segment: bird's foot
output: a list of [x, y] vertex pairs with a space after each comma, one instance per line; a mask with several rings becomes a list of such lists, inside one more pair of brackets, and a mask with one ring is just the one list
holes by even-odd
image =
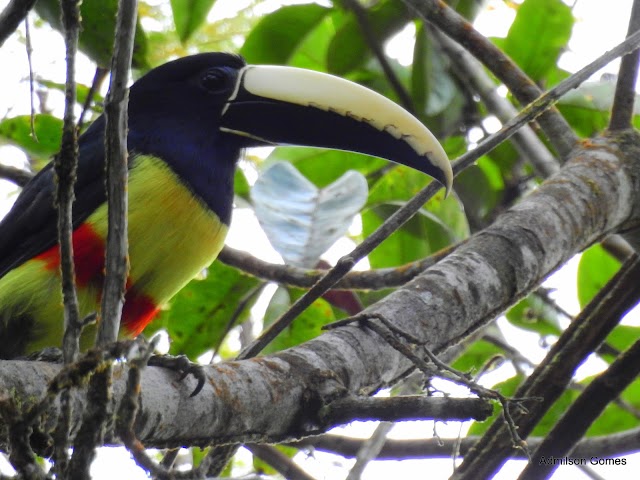
[[175, 356], [167, 355], [152, 355], [148, 362], [148, 366], [157, 366], [171, 370], [180, 374], [178, 381], [182, 381], [189, 375], [193, 375], [198, 382], [190, 397], [196, 396], [203, 388], [206, 378], [205, 372], [203, 366], [192, 362], [184, 355]]
[[60, 348], [52, 347], [47, 347], [41, 350], [31, 353], [23, 357], [17, 357], [20, 359], [25, 359], [31, 361], [40, 361], [44, 362], [62, 364], [63, 362], [63, 353]]

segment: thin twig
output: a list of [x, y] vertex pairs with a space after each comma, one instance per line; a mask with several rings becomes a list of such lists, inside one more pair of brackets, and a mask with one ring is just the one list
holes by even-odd
[[345, 480], [359, 480], [362, 476], [367, 465], [374, 459], [375, 459], [386, 442], [387, 436], [394, 426], [392, 422], [381, 422], [376, 428], [370, 437], [363, 444], [356, 456], [356, 460]]
[[137, 15], [137, 0], [119, 0], [111, 80], [105, 104], [105, 154], [107, 173], [108, 229], [106, 260], [106, 272], [102, 296], [101, 312], [102, 316], [97, 335], [97, 346], [113, 342], [118, 338], [118, 334], [128, 271], [127, 200], [128, 158], [127, 146], [128, 85]]
[[84, 103], [78, 122], [78, 130], [81, 131], [84, 124], [84, 120], [86, 115], [90, 108], [94, 98], [102, 85], [105, 79], [109, 72], [109, 70], [100, 66], [96, 66], [94, 77], [90, 88]]
[[[608, 130], [615, 131], [626, 129], [631, 127], [631, 122], [634, 110], [636, 94], [635, 87], [638, 74], [640, 55], [640, 49], [635, 51], [623, 57], [621, 61], [613, 104], [611, 117]], [[634, 0], [630, 17], [627, 36], [631, 35], [640, 29], [640, 0]]]
[[243, 312], [245, 312], [249, 304], [259, 296], [267, 285], [266, 283], [262, 282], [244, 295], [238, 302], [235, 309], [229, 317], [219, 338], [212, 348], [213, 354], [210, 363], [214, 363], [215, 358], [222, 346], [227, 336], [234, 326]]
[[141, 372], [147, 365], [147, 363], [155, 348], [155, 344], [145, 345], [141, 344], [139, 349], [135, 358], [129, 358], [130, 365], [125, 393], [120, 403], [117, 418], [116, 429], [125, 446], [133, 456], [137, 464], [147, 472], [153, 474], [154, 478], [168, 476], [169, 470], [162, 465], [154, 461], [147, 453], [143, 445], [136, 436], [134, 430], [135, 422], [140, 406], [140, 390]]
[[26, 50], [29, 73], [30, 106], [30, 120], [31, 136], [38, 142], [35, 127], [35, 116], [36, 116], [34, 99], [35, 95], [35, 91], [34, 86], [35, 82], [33, 70], [32, 58], [33, 50], [31, 40], [31, 36], [28, 15], [25, 19], [25, 34]]
[[[288, 265], [273, 264], [259, 259], [246, 252], [225, 246], [218, 256], [218, 260], [225, 264], [239, 269], [261, 279], [299, 288], [310, 288], [326, 274], [326, 270], [314, 270]], [[342, 290], [377, 290], [402, 286], [417, 275], [444, 258], [454, 251], [466, 241], [447, 247], [426, 258], [400, 266], [394, 267], [350, 272], [333, 287]]]
[[344, 0], [344, 4], [352, 11], [362, 33], [363, 38], [371, 50], [381, 67], [391, 87], [398, 97], [400, 102], [405, 109], [415, 114], [415, 109], [410, 95], [407, 91], [391, 66], [378, 39], [370, 23], [366, 9], [360, 4], [358, 0]]
[[[427, 348], [421, 348], [418, 355], [411, 347], [400, 341], [398, 337], [402, 337], [415, 346], [422, 344], [419, 340], [398, 329], [387, 319], [381, 315], [370, 316], [364, 312], [361, 316], [366, 320], [367, 327], [374, 331], [384, 339], [388, 344], [406, 357], [422, 372], [428, 376], [437, 376], [466, 387], [472, 392], [483, 398], [498, 401], [502, 406], [502, 414], [508, 427], [513, 445], [526, 450], [526, 445], [518, 433], [516, 425], [511, 413], [511, 406], [515, 407], [521, 411], [526, 411], [521, 402], [529, 400], [538, 400], [532, 396], [527, 397], [523, 396], [511, 398], [506, 397], [497, 391], [483, 387], [467, 374], [460, 372], [443, 362]], [[371, 317], [380, 321], [387, 329], [383, 328], [375, 322], [368, 321]], [[427, 357], [430, 363], [424, 360], [423, 356]]]
[[110, 383], [112, 370], [111, 364], [107, 364], [90, 378], [87, 394], [87, 406], [82, 418], [82, 423], [75, 438], [73, 449], [73, 453], [69, 462], [68, 472], [69, 478], [89, 478], [90, 467], [95, 457], [97, 448], [102, 445], [103, 430], [110, 417], [109, 406]]
[[79, 351], [79, 337], [82, 326], [80, 321], [74, 269], [72, 236], [73, 228], [72, 206], [78, 159], [78, 143], [74, 112], [76, 100], [75, 65], [80, 23], [78, 0], [63, 0], [62, 5], [62, 16], [64, 28], [67, 60], [64, 122], [60, 153], [54, 157], [54, 168], [57, 179], [56, 200], [58, 211], [58, 233], [65, 330], [63, 340], [63, 355], [66, 364], [74, 361]]

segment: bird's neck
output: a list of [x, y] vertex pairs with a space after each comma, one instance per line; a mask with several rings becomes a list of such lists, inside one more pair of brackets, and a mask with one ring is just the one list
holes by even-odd
[[129, 131], [129, 145], [135, 145], [135, 153], [155, 156], [165, 161], [193, 193], [226, 224], [230, 223], [233, 198], [233, 184], [235, 168], [240, 152], [239, 148], [217, 141], [216, 132], [204, 132], [199, 128], [191, 128], [186, 125], [182, 128], [172, 128], [170, 132], [163, 128], [155, 128], [150, 135], [147, 124], [144, 132], [140, 132], [132, 125]]

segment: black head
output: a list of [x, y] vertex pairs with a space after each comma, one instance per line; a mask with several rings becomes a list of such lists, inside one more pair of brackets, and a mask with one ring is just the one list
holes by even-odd
[[222, 53], [204, 53], [183, 58], [167, 63], [150, 71], [131, 86], [129, 97], [129, 149], [136, 153], [153, 155], [163, 159], [189, 188], [219, 215], [223, 222], [229, 223], [231, 213], [233, 174], [243, 144], [242, 139], [235, 140], [222, 137], [219, 123], [222, 110], [236, 85], [239, 71], [246, 65], [240, 56]]
[[449, 190], [453, 176], [446, 154], [436, 139], [419, 120], [386, 98], [359, 85], [327, 74], [282, 66], [248, 66], [241, 57], [222, 53], [205, 53], [172, 61], [149, 72], [131, 87], [129, 105], [129, 149], [135, 152], [154, 155], [163, 159], [193, 191], [226, 220], [230, 214], [233, 195], [232, 186], [234, 167], [242, 148], [255, 145], [298, 145], [354, 151], [381, 157], [415, 168], [433, 176]]

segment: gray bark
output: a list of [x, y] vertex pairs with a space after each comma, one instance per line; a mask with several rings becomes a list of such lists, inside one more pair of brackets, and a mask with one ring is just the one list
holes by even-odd
[[[527, 294], [577, 252], [609, 234], [635, 227], [639, 219], [638, 190], [640, 175], [634, 161], [640, 150], [638, 136], [628, 132], [619, 137], [585, 141], [559, 172], [499, 218], [494, 224], [472, 237], [464, 246], [381, 301], [368, 308], [366, 312], [383, 316], [400, 329], [420, 339], [435, 353], [440, 353], [463, 340]], [[240, 362], [228, 362], [207, 367], [208, 380], [202, 392], [194, 398], [188, 397], [196, 382], [192, 378], [176, 384], [172, 373], [156, 368], [147, 368], [143, 373], [140, 413], [136, 430], [141, 441], [147, 446], [170, 446], [233, 442], [277, 442], [313, 434], [323, 430], [317, 419], [318, 410], [329, 401], [350, 394], [370, 394], [400, 378], [411, 370], [412, 364], [372, 331], [364, 327], [354, 325], [330, 331], [305, 344], [274, 355]], [[60, 368], [52, 365], [12, 361], [0, 363], [0, 390], [23, 400], [42, 398], [48, 382]], [[126, 377], [121, 367], [116, 367], [114, 403], [121, 398]], [[74, 392], [75, 402], [73, 432], [77, 429], [83, 402], [82, 392]], [[45, 417], [44, 425], [53, 425], [55, 410]], [[0, 436], [0, 444], [6, 444], [6, 436]], [[118, 442], [111, 433], [109, 442]]]

